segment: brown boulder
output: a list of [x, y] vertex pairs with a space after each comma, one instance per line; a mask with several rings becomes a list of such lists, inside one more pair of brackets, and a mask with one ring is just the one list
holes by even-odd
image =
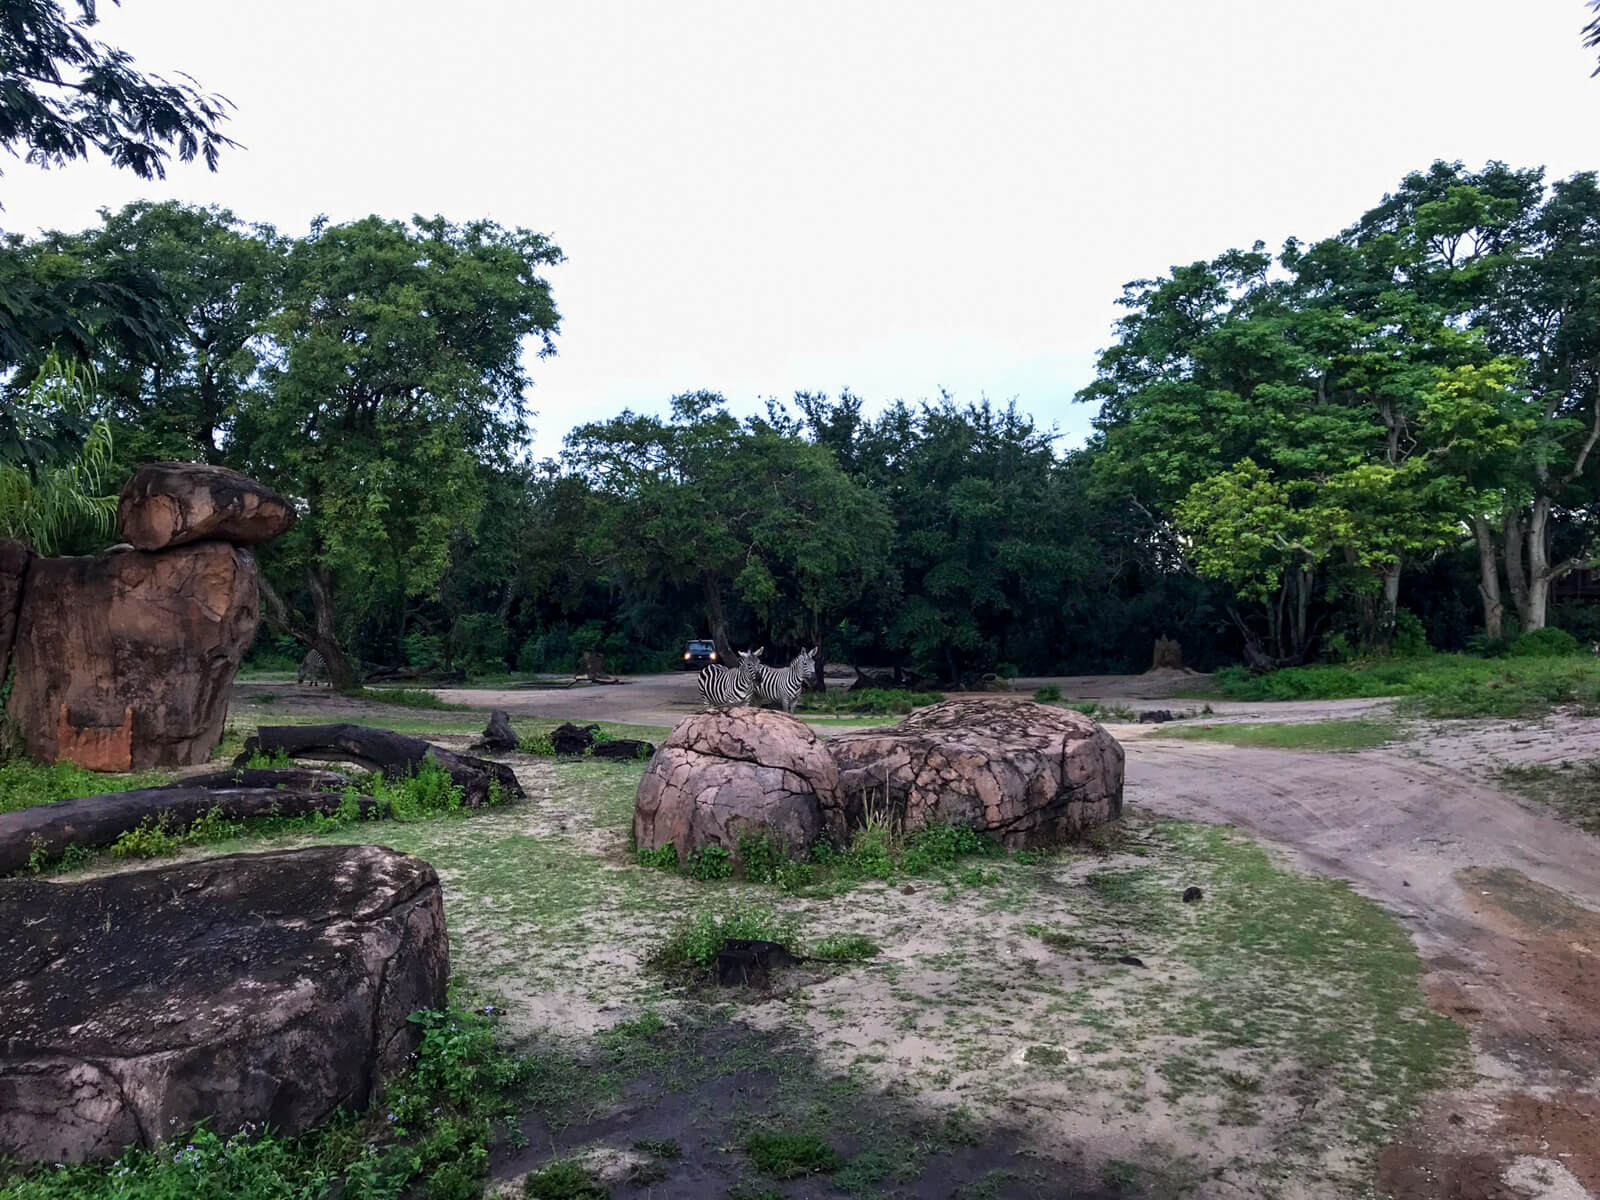
[[1062, 842], [1121, 815], [1124, 755], [1120, 744], [1090, 718], [1075, 712], [1029, 702], [952, 700], [916, 711], [894, 727], [840, 734], [827, 743], [840, 769], [840, 792], [850, 825], [860, 824], [869, 809], [912, 830], [933, 824], [963, 825], [994, 836], [1009, 848], [1024, 848]]
[[652, 758], [638, 788], [633, 828], [638, 847], [651, 850], [672, 843], [682, 859], [707, 844], [724, 848], [737, 856], [738, 837], [745, 831], [765, 832], [788, 845], [792, 853], [805, 853], [824, 831], [843, 833], [836, 766], [823, 743], [803, 722], [782, 713], [743, 706], [693, 716], [679, 723]]
[[203, 540], [222, 540], [238, 545], [254, 545], [282, 535], [294, 524], [295, 510], [283, 496], [240, 473], [225, 468], [194, 463], [159, 463], [141, 468], [121, 491], [117, 524], [125, 540], [140, 550], [152, 551]]
[[0, 1153], [28, 1162], [73, 1162], [112, 1158], [130, 1146], [149, 1147], [203, 1119], [224, 1136], [250, 1124], [293, 1135], [312, 1128], [339, 1109], [360, 1110], [407, 1065], [421, 1032], [408, 1018], [419, 1009], [444, 1007], [449, 951], [439, 881], [431, 866], [414, 857], [374, 846], [327, 846], [301, 850], [229, 856], [65, 884], [35, 879], [0, 881], [0, 1004], [7, 1016], [0, 1038]]
[[135, 551], [107, 556], [34, 559], [28, 571], [15, 642], [15, 677], [8, 710], [22, 732], [29, 754], [43, 763], [65, 759], [95, 770], [115, 771], [203, 763], [220, 738], [233, 679], [258, 626], [259, 610], [257, 566], [250, 552], [213, 540], [154, 554]]

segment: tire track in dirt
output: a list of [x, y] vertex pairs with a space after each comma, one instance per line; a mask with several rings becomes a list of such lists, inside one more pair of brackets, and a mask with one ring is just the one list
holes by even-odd
[[[1523, 807], [1491, 784], [1480, 762], [1461, 770], [1389, 751], [1330, 753], [1246, 749], [1223, 744], [1127, 736], [1127, 803], [1161, 815], [1235, 824], [1307, 869], [1344, 879], [1394, 913], [1409, 929], [1426, 966], [1430, 1003], [1472, 1029], [1478, 1079], [1433, 1098], [1415, 1129], [1383, 1153], [1379, 1185], [1400, 1199], [1502, 1200], [1557, 1193], [1562, 1185], [1600, 1189], [1600, 1061], [1600, 841], [1550, 816]], [[1527, 1180], [1554, 1179], [1548, 1188]]]

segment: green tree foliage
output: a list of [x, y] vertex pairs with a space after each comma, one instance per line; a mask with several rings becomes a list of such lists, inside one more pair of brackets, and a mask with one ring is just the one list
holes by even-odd
[[40, 167], [60, 166], [98, 152], [144, 179], [163, 178], [173, 148], [184, 162], [199, 157], [214, 171], [222, 148], [237, 145], [219, 131], [230, 104], [223, 98], [203, 93], [187, 75], [178, 83], [138, 72], [129, 54], [93, 39], [89, 34], [98, 21], [97, 0], [70, 0], [73, 16], [56, 0], [0, 0], [0, 146]]
[[[14, 462], [0, 461], [0, 539], [19, 541], [45, 555], [102, 547], [112, 531], [117, 501], [116, 493], [104, 494], [112, 456], [111, 431], [104, 421], [91, 424], [83, 442], [71, 454], [60, 453], [31, 470]], [[52, 358], [43, 365], [19, 406], [26, 411], [84, 413], [91, 406], [93, 379], [85, 366]]]

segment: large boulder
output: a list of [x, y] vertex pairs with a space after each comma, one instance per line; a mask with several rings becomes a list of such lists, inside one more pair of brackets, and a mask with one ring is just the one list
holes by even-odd
[[445, 1006], [448, 946], [438, 875], [421, 859], [375, 846], [326, 846], [294, 851], [234, 855], [64, 884], [29, 878], [0, 883], [0, 1152], [26, 1162], [76, 1162], [117, 1157], [128, 1146], [150, 1147], [203, 1119], [224, 1136], [249, 1125], [292, 1135], [312, 1128], [340, 1109], [360, 1110], [406, 1067], [421, 1033], [407, 1018], [417, 1010]]
[[220, 738], [232, 683], [259, 621], [258, 570], [251, 552], [212, 540], [154, 554], [135, 551], [102, 556], [34, 559], [28, 569], [15, 642], [15, 678], [7, 710], [20, 728], [30, 755], [40, 761], [69, 760], [94, 770], [117, 771], [203, 763]]
[[638, 788], [633, 827], [637, 845], [644, 850], [674, 844], [681, 860], [703, 846], [719, 846], [738, 856], [738, 838], [746, 831], [763, 832], [787, 844], [792, 853], [805, 853], [825, 831], [836, 837], [844, 831], [838, 795], [838, 771], [825, 745], [806, 724], [784, 713], [747, 707], [737, 707], [689, 717], [677, 726], [652, 758]]
[[225, 468], [194, 463], [158, 463], [141, 468], [121, 491], [117, 522], [123, 537], [138, 550], [152, 551], [203, 540], [222, 540], [238, 545], [256, 545], [285, 533], [295, 521], [294, 509], [282, 495], [239, 473]]
[[903, 824], [908, 832], [934, 823], [966, 826], [989, 834], [1013, 849], [1045, 845], [1076, 838], [1092, 826], [1119, 818], [1122, 805], [1124, 752], [1116, 740], [1090, 718], [1079, 713], [1029, 702], [990, 700], [953, 700], [918, 710], [893, 727], [840, 734], [827, 743], [840, 769], [840, 793], [850, 825], [860, 824], [869, 811]]

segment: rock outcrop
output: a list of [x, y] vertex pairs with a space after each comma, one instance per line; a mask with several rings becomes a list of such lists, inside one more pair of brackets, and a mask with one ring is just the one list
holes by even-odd
[[248, 550], [209, 540], [157, 553], [136, 552], [72, 558], [34, 558], [28, 567], [15, 637], [15, 676], [8, 711], [21, 730], [29, 754], [41, 762], [69, 760], [94, 770], [117, 771], [203, 763], [220, 738], [234, 675], [255, 634], [259, 617], [257, 564]]
[[854, 827], [870, 812], [914, 830], [932, 824], [964, 825], [988, 834], [1012, 848], [1039, 846], [1074, 839], [1091, 827], [1121, 816], [1124, 757], [1122, 746], [1095, 722], [1080, 713], [1030, 702], [954, 700], [916, 711], [895, 726], [838, 735], [826, 743], [839, 767], [839, 789], [846, 823]]
[[130, 1146], [149, 1147], [203, 1119], [224, 1136], [249, 1124], [293, 1135], [314, 1127], [339, 1109], [360, 1110], [407, 1066], [421, 1031], [408, 1017], [419, 1009], [444, 1007], [449, 962], [440, 886], [433, 868], [415, 857], [373, 846], [326, 846], [301, 850], [230, 856], [66, 884], [29, 879], [0, 882], [0, 1003], [7, 1016], [0, 1034], [0, 1153], [27, 1162], [74, 1162], [113, 1158]]
[[703, 846], [719, 846], [738, 856], [738, 837], [746, 831], [766, 833], [786, 844], [792, 853], [803, 854], [825, 833], [836, 839], [844, 834], [843, 815], [838, 793], [838, 770], [824, 743], [802, 722], [781, 712], [738, 707], [693, 716], [681, 722], [652, 757], [638, 790], [633, 827], [637, 845], [644, 850], [674, 844], [681, 860]]
[[159, 463], [141, 468], [121, 491], [117, 519], [122, 536], [138, 550], [153, 551], [204, 540], [221, 540], [237, 545], [256, 545], [285, 533], [294, 524], [295, 510], [283, 496], [246, 476], [226, 468], [194, 463]]

